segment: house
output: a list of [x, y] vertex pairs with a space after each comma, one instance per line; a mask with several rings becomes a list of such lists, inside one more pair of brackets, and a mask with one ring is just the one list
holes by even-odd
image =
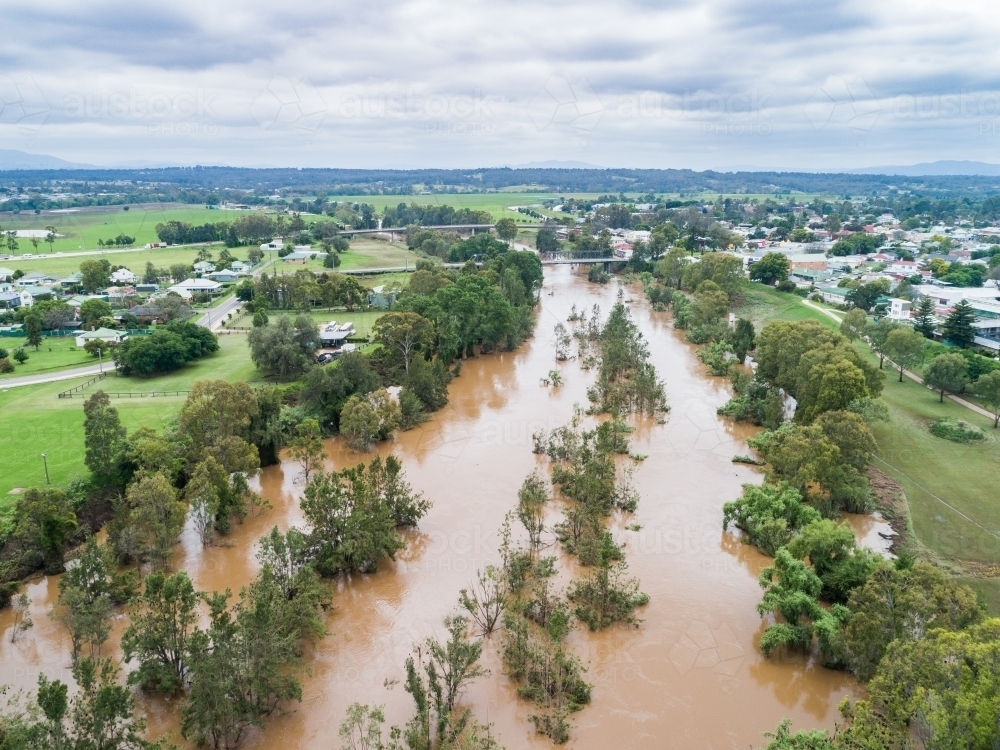
[[905, 274], [909, 276], [915, 275], [919, 272], [918, 263], [915, 261], [895, 260], [889, 265], [889, 270], [896, 272]]
[[82, 272], [76, 272], [58, 281], [64, 287], [76, 286], [81, 284], [83, 276]]
[[325, 325], [321, 324], [318, 326], [320, 339], [322, 347], [340, 349], [347, 339], [355, 335], [355, 331], [353, 323], [348, 322], [340, 325], [336, 321], [332, 321]]
[[11, 269], [4, 267], [0, 267], [0, 281], [7, 279], [11, 279], [15, 271]]
[[281, 258], [286, 262], [302, 262], [306, 260], [318, 257], [321, 252], [312, 250], [311, 246], [297, 246], [289, 253]]
[[137, 290], [131, 286], [109, 286], [105, 292], [109, 303], [123, 306], [127, 300], [136, 296]]
[[206, 261], [199, 261], [192, 266], [195, 273], [205, 275], [217, 270], [213, 263]]
[[156, 293], [159, 289], [159, 284], [154, 283], [152, 284], [137, 284], [135, 288], [136, 292], [141, 293]]
[[191, 278], [170, 287], [169, 291], [174, 292], [185, 299], [189, 299], [193, 294], [200, 293], [214, 294], [219, 292], [223, 286], [218, 282], [210, 279], [198, 278]]
[[963, 299], [968, 301], [975, 308], [978, 303], [985, 303], [990, 306], [1000, 303], [1000, 289], [993, 287], [959, 287], [941, 286], [937, 284], [916, 285], [915, 290], [921, 295], [931, 298], [935, 304], [935, 313], [942, 316], [947, 315], [956, 303]]
[[122, 331], [104, 328], [100, 328], [93, 331], [89, 331], [76, 336], [76, 346], [82, 348], [89, 341], [99, 340], [113, 345], [117, 345], [127, 337], [126, 333]]
[[261, 244], [259, 249], [263, 252], [275, 251], [283, 249], [283, 242], [280, 238], [267, 243]]
[[47, 274], [38, 271], [34, 271], [26, 274], [19, 279], [17, 283], [23, 286], [35, 286], [48, 284], [56, 282], [56, 278]]
[[213, 280], [222, 283], [231, 283], [237, 281], [239, 277], [239, 274], [232, 270], [224, 269], [225, 270], [214, 271], [206, 275]]
[[851, 290], [845, 287], [831, 286], [827, 286], [816, 289], [822, 297], [823, 301], [829, 304], [833, 304], [842, 305], [846, 304], [846, 295]]
[[894, 321], [909, 321], [911, 316], [911, 301], [898, 298], [890, 298], [887, 308], [886, 317]]
[[16, 309], [22, 307], [28, 307], [32, 306], [34, 299], [31, 293], [24, 289], [20, 290], [0, 293], [0, 307], [8, 309]]
[[131, 285], [138, 281], [138, 277], [126, 268], [119, 268], [110, 274], [110, 280], [114, 286], [125, 285]]
[[388, 290], [384, 284], [371, 289], [368, 294], [368, 298], [369, 306], [381, 309], [388, 309], [394, 304], [397, 294], [396, 290]]
[[250, 273], [250, 266], [246, 263], [242, 261], [236, 260], [231, 262], [230, 266], [230, 270], [240, 275], [244, 275]]

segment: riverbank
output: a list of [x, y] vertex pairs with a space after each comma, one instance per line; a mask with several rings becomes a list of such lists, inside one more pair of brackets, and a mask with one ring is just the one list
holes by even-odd
[[[992, 435], [992, 420], [947, 399], [942, 404], [935, 393], [908, 378], [899, 384], [896, 373], [886, 366], [886, 383], [882, 396], [889, 407], [890, 421], [872, 426], [879, 448], [875, 467], [903, 487], [910, 518], [912, 551], [929, 557], [975, 589], [993, 615], [1000, 615], [1000, 507], [996, 502], [996, 478], [1000, 473], [1000, 441], [959, 444], [936, 437], [929, 432], [929, 423], [944, 417], [967, 420]], [[747, 305], [735, 312], [752, 317], [758, 329], [770, 319], [793, 320], [813, 319], [837, 329], [838, 322], [816, 306], [806, 306], [800, 298], [752, 283]], [[877, 366], [878, 359], [863, 342], [855, 342], [856, 349]]]

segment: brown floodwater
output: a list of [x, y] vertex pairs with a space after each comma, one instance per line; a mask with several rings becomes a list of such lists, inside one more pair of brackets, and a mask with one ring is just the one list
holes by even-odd
[[[642, 497], [636, 515], [612, 520], [615, 537], [626, 545], [628, 566], [651, 597], [639, 628], [614, 627], [595, 634], [579, 628], [568, 637], [571, 648], [583, 658], [593, 690], [593, 702], [575, 716], [570, 748], [744, 748], [766, 744], [762, 736], [787, 715], [797, 727], [833, 727], [841, 697], [863, 694], [853, 678], [804, 658], [764, 659], [755, 646], [764, 625], [754, 609], [761, 596], [757, 573], [771, 561], [721, 527], [723, 503], [740, 495], [742, 483], [760, 483], [756, 468], [730, 462], [733, 455], [746, 454], [751, 429], [719, 418], [715, 410], [731, 396], [725, 379], [708, 377], [689, 343], [632, 291], [631, 312], [649, 341], [652, 360], [666, 383], [671, 409], [664, 424], [638, 419], [632, 451], [649, 456], [635, 468], [634, 482]], [[373, 575], [349, 577], [336, 582], [335, 607], [326, 618], [329, 634], [306, 656], [302, 700], [246, 739], [246, 748], [340, 748], [337, 731], [347, 706], [353, 702], [385, 705], [389, 722], [404, 723], [412, 703], [400, 684], [405, 659], [424, 638], [444, 635], [443, 618], [456, 611], [457, 594], [483, 565], [497, 562], [498, 531], [524, 477], [536, 467], [547, 474], [546, 460], [531, 453], [533, 432], [566, 424], [596, 376], [574, 361], [555, 363], [552, 328], [566, 319], [572, 305], [588, 310], [597, 302], [606, 316], [619, 286], [589, 284], [565, 266], [547, 270], [535, 337], [515, 352], [471, 358], [449, 388], [450, 403], [424, 424], [377, 448], [400, 456], [411, 484], [434, 502], [417, 530], [407, 533], [407, 549]], [[303, 523], [298, 504], [303, 489], [298, 466], [290, 462], [264, 470], [258, 488], [274, 508], [236, 528], [223, 545], [203, 549], [194, 531], [187, 528], [172, 560], [173, 569], [187, 569], [199, 590], [239, 589], [255, 576], [256, 540], [271, 528]], [[28, 584], [35, 627], [10, 644], [11, 610], [0, 613], [0, 681], [31, 690], [39, 672], [69, 680], [68, 639], [46, 615], [58, 592], [51, 577]], [[493, 674], [472, 684], [464, 698], [507, 748], [548, 747], [527, 719], [533, 707], [517, 698], [514, 685], [504, 677], [494, 635], [485, 647], [483, 662]], [[153, 735], [171, 730], [177, 742], [177, 702], [139, 698]], [[338, 438], [326, 441], [330, 466], [339, 468], [371, 457], [349, 451]], [[565, 385], [543, 388], [540, 379], [558, 368]], [[115, 651], [125, 617], [121, 616], [108, 651]], [[573, 562], [561, 557], [564, 582], [574, 570]], [[859, 533], [872, 536], [876, 527], [856, 520]], [[549, 522], [560, 516], [553, 502]]]

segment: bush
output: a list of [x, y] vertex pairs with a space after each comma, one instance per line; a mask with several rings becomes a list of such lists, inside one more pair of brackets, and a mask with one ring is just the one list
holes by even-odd
[[19, 348], [14, 351], [13, 358], [20, 364], [22, 364], [28, 360], [29, 356], [27, 352], [22, 348]]
[[793, 293], [797, 291], [797, 287], [794, 282], [790, 281], [786, 279], [780, 282], [775, 286], [778, 291]]
[[593, 283], [606, 284], [610, 279], [610, 275], [604, 271], [600, 265], [593, 263], [588, 271], [588, 281]]
[[8, 374], [14, 372], [15, 368], [13, 364], [8, 357], [0, 358], [0, 374]]
[[930, 432], [937, 437], [961, 443], [967, 443], [987, 440], [987, 435], [979, 428], [965, 421], [948, 417], [937, 420], [930, 425]]

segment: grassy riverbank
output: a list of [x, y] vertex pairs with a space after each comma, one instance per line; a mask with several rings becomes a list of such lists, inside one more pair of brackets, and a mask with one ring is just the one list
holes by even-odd
[[[874, 466], [899, 483], [906, 494], [916, 546], [954, 571], [979, 592], [993, 613], [1000, 614], [1000, 528], [1000, 506], [997, 502], [996, 476], [1000, 476], [1000, 436], [992, 428], [992, 421], [946, 399], [942, 404], [935, 393], [907, 378], [900, 384], [892, 371], [887, 370], [883, 398], [889, 407], [890, 421], [872, 426], [879, 448]], [[770, 320], [816, 320], [835, 328], [838, 324], [826, 314], [805, 305], [800, 298], [751, 283], [745, 304], [735, 312], [752, 318], [759, 329]], [[962, 419], [983, 428], [993, 440], [978, 444], [956, 443], [933, 436], [928, 429], [931, 422], [944, 417]], [[877, 358], [864, 344], [856, 343], [857, 349], [877, 365]]]

